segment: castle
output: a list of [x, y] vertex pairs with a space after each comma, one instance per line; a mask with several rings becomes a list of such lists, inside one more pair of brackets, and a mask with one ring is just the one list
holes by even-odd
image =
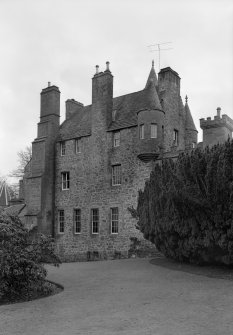
[[[60, 126], [60, 92], [58, 87], [50, 84], [41, 93], [40, 119], [37, 136], [32, 145], [32, 158], [25, 170], [25, 175], [21, 185], [25, 206], [22, 212], [26, 226], [33, 230], [54, 236], [59, 253], [63, 260], [85, 260], [93, 253], [101, 258], [107, 258], [117, 253], [127, 257], [131, 237], [143, 238], [135, 226], [135, 221], [128, 210], [129, 207], [137, 205], [138, 190], [143, 188], [155, 164], [163, 158], [176, 158], [180, 152], [191, 150], [197, 146], [197, 131], [192, 118], [187, 97], [184, 105], [180, 95], [180, 78], [177, 72], [168, 67], [160, 70], [157, 80], [153, 62], [144, 90], [113, 98], [113, 77], [107, 61], [105, 71], [101, 73], [96, 65], [96, 72], [92, 79], [92, 105], [86, 106], [73, 99], [66, 100], [66, 119]], [[218, 128], [218, 141], [225, 141], [233, 129], [233, 121], [226, 116], [221, 119], [219, 110], [215, 120], [201, 120], [201, 126], [205, 134], [203, 145], [214, 142], [214, 133]]]

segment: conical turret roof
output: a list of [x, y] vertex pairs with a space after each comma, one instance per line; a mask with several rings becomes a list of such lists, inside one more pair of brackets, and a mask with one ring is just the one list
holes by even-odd
[[4, 207], [8, 206], [9, 202], [10, 198], [11, 200], [10, 196], [9, 191], [5, 182], [4, 180], [1, 184], [0, 182], [0, 207]]
[[151, 80], [148, 84], [144, 90], [144, 94], [145, 108], [149, 109], [153, 109], [162, 110], [162, 108], [158, 95], [157, 90], [153, 81]]
[[185, 122], [185, 128], [189, 130], [192, 130], [197, 131], [197, 130], [194, 123], [190, 110], [188, 104], [188, 98], [186, 94], [185, 101], [186, 101], [185, 104], [185, 119], [186, 117]]
[[158, 87], [158, 82], [156, 73], [154, 67], [154, 61], [152, 61], [152, 66], [148, 79], [146, 84], [145, 89], [152, 83], [150, 82], [154, 83], [154, 86], [157, 87]]

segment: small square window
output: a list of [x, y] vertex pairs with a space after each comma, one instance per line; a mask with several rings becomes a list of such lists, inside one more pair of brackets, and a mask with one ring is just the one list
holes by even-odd
[[117, 164], [119, 165], [113, 165], [112, 168], [112, 185], [120, 185], [121, 183], [121, 165]]
[[62, 190], [68, 190], [70, 187], [70, 177], [69, 172], [63, 172], [61, 173], [62, 181]]
[[92, 219], [92, 234], [99, 234], [99, 210], [97, 209], [92, 209], [91, 213]]
[[75, 153], [78, 154], [76, 153], [81, 153], [81, 139], [76, 139], [75, 142]]
[[113, 146], [116, 147], [120, 146], [120, 131], [117, 131], [113, 133]]
[[64, 141], [60, 143], [60, 152], [61, 156], [64, 156], [66, 152], [66, 145], [65, 141]]
[[81, 210], [79, 209], [74, 209], [74, 234], [80, 234], [81, 232]]
[[58, 233], [63, 234], [64, 232], [64, 225], [65, 221], [64, 216], [64, 210], [59, 210], [58, 213]]
[[140, 139], [144, 139], [144, 124], [141, 124], [139, 127], [139, 137]]
[[173, 145], [177, 146], [178, 144], [178, 130], [174, 129], [173, 134]]
[[118, 234], [119, 224], [119, 212], [117, 207], [115, 208], [111, 208], [111, 234]]
[[157, 124], [153, 123], [151, 125], [151, 138], [157, 138]]

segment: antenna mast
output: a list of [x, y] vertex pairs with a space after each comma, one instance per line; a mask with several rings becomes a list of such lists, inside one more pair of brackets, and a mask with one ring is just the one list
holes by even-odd
[[[148, 51], [153, 52], [158, 52], [158, 60], [159, 65], [158, 67], [160, 71], [160, 52], [162, 51], [174, 49], [170, 47], [169, 48], [165, 48], [165, 49], [160, 47], [161, 45], [170, 44], [173, 42], [165, 42], [163, 43], [159, 43], [151, 45], [150, 45], [147, 47], [151, 49]], [[158, 49], [153, 49], [156, 47]]]

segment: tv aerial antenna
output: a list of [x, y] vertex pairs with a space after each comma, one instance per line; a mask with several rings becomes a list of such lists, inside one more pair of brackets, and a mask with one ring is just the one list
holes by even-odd
[[[160, 69], [160, 55], [161, 51], [164, 51], [173, 49], [169, 44], [173, 43], [171, 42], [162, 42], [164, 43], [159, 43], [151, 45], [148, 46], [150, 52], [158, 52], [158, 59], [159, 71]], [[162, 47], [161, 49], [161, 45], [166, 45], [168, 46], [164, 48]]]

